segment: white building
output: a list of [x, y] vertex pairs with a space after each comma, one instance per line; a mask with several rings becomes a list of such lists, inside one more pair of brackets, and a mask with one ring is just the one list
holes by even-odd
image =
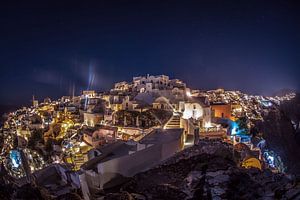
[[180, 121], [180, 127], [185, 129], [185, 131], [189, 134], [193, 133], [195, 124], [191, 123], [191, 122], [195, 122], [199, 128], [209, 128], [211, 125], [211, 108], [207, 98], [203, 97], [189, 97], [187, 101], [179, 103], [179, 110], [182, 114]]
[[183, 147], [184, 140], [183, 129], [177, 129], [167, 130], [157, 129], [146, 136], [139, 142], [128, 141], [127, 143], [120, 141], [97, 150], [100, 155], [95, 157], [82, 165], [80, 177], [81, 186], [84, 199], [92, 199], [92, 195], [104, 188], [108, 188], [112, 187], [122, 179], [122, 177], [131, 177], [137, 173], [147, 169], [170, 157], [176, 152], [180, 151]]
[[183, 89], [184, 90], [186, 86], [186, 84], [181, 81], [177, 79], [169, 79], [169, 76], [163, 75], [159, 75], [155, 76], [151, 75], [146, 75], [148, 76], [144, 76], [134, 77], [133, 80], [133, 87], [135, 91], [142, 92], [150, 92], [162, 90], [169, 90], [175, 88]]
[[115, 82], [114, 89], [111, 90], [113, 91], [128, 91], [130, 89], [131, 85], [125, 81], [120, 82], [116, 83]]
[[104, 118], [103, 114], [98, 113], [94, 113], [84, 112], [83, 114], [84, 120], [84, 124], [88, 126], [94, 127], [96, 124], [100, 123], [103, 118]]
[[83, 91], [82, 94], [82, 98], [91, 98], [96, 97], [96, 92], [93, 90], [85, 90], [87, 91]]

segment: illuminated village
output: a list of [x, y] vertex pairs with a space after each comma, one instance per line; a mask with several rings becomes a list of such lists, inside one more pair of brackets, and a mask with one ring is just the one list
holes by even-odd
[[57, 100], [46, 99], [41, 103], [33, 98], [31, 107], [24, 107], [8, 114], [0, 133], [2, 149], [0, 158], [7, 183], [22, 185], [33, 181], [49, 190], [50, 195], [54, 198], [72, 191], [80, 191], [82, 199], [92, 199], [102, 190], [115, 187], [120, 181], [122, 177], [131, 177], [171, 159], [175, 155], [189, 151], [189, 149], [206, 143], [219, 145], [224, 144], [234, 152], [238, 152], [240, 156], [237, 162], [239, 168], [255, 168], [259, 170], [269, 169], [274, 173], [285, 173], [286, 167], [277, 153], [266, 148], [266, 140], [262, 137], [262, 133], [256, 129], [256, 123], [264, 120], [264, 116], [277, 107], [284, 101], [289, 101], [295, 97], [295, 93], [272, 97], [248, 95], [238, 91], [230, 91], [219, 89], [206, 91], [188, 88], [186, 83], [178, 79], [172, 79], [165, 75], [133, 77], [131, 82], [117, 82], [110, 91], [100, 92], [88, 90], [82, 92], [80, 96], [64, 96]]

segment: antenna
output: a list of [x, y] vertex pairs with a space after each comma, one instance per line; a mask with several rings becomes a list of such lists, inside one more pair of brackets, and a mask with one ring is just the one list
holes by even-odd
[[74, 99], [75, 93], [75, 83], [73, 83], [72, 96], [72, 101]]
[[32, 104], [34, 107], [35, 98], [34, 94], [32, 97]]

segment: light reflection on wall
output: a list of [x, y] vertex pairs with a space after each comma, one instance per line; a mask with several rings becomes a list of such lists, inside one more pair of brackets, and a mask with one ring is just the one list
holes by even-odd
[[185, 103], [185, 108], [183, 114], [183, 118], [186, 119], [191, 119], [189, 118], [197, 119], [203, 116], [203, 108], [197, 103]]

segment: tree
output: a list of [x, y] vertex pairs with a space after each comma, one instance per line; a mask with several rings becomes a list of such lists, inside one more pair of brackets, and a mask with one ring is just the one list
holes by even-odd
[[255, 126], [253, 126], [252, 128], [251, 126], [250, 133], [253, 137], [257, 136], [259, 132], [257, 127]]
[[249, 129], [247, 123], [248, 125], [247, 119], [246, 117], [242, 117], [240, 118], [236, 121], [236, 122], [238, 126], [238, 128], [237, 132], [239, 132], [239, 134], [245, 134], [243, 135], [248, 134], [249, 134]]
[[27, 146], [31, 149], [35, 149], [36, 144], [39, 142], [43, 142], [43, 130], [41, 129], [37, 129], [39, 130], [34, 130], [31, 135], [31, 136], [28, 140], [28, 144]]
[[47, 142], [45, 144], [45, 151], [49, 153], [53, 150], [52, 145], [54, 144], [55, 140], [51, 138], [48, 138]]
[[3, 147], [4, 141], [4, 137], [1, 133], [0, 138], [0, 146]]

